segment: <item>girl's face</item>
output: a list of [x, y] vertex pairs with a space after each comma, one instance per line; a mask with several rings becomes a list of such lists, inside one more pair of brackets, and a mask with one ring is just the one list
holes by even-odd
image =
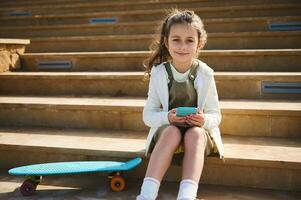
[[170, 33], [166, 45], [172, 58], [174, 64], [181, 65], [188, 65], [190, 66], [193, 59], [196, 58], [198, 47], [199, 47], [198, 36], [197, 30], [194, 28], [189, 24], [176, 24], [171, 26]]

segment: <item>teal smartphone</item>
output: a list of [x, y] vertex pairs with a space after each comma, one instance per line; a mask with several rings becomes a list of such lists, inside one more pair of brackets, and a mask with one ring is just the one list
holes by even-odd
[[197, 114], [198, 110], [196, 107], [179, 107], [177, 108], [176, 109], [176, 116], [181, 117], [182, 117], [192, 114]]

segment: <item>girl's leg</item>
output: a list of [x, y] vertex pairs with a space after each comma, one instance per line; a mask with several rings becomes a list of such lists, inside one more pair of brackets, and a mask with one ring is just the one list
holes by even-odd
[[181, 141], [181, 134], [178, 128], [174, 126], [167, 126], [163, 131], [151, 155], [146, 174], [146, 177], [143, 182], [140, 195], [137, 196], [137, 200], [152, 200], [156, 199], [160, 184], [160, 183], [170, 164], [174, 153]]
[[175, 126], [171, 125], [171, 126], [166, 127], [163, 131], [151, 155], [146, 173], [146, 177], [152, 177], [156, 179], [157, 179], [160, 183], [162, 179], [167, 170], [170, 165], [173, 156], [175, 151], [179, 145], [181, 141], [181, 137], [182, 137], [179, 129]]
[[198, 185], [201, 175], [203, 169], [204, 159], [204, 155], [206, 144], [206, 136], [203, 128], [196, 127], [192, 127], [186, 131], [184, 138], [184, 149], [185, 149], [184, 153], [183, 166], [182, 179], [178, 196], [178, 199], [195, 199], [197, 194]]
[[184, 138], [184, 150], [185, 148], [183, 163], [183, 168], [182, 179], [190, 179], [198, 183], [200, 179], [203, 168], [204, 160], [204, 156], [206, 145], [206, 139], [205, 131], [203, 128], [197, 127], [192, 127], [186, 131]]

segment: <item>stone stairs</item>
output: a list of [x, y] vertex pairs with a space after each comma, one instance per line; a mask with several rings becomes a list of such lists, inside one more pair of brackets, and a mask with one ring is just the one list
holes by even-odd
[[[4, 16], [0, 17], [0, 23], [4, 26], [17, 26], [40, 25], [53, 25], [76, 24], [86, 24], [91, 22], [93, 25], [93, 19], [102, 18], [108, 20], [111, 22], [118, 22], [148, 21], [161, 20], [166, 15], [166, 9], [152, 9], [148, 10], [119, 11], [96, 12], [78, 13], [51, 14], [26, 16]], [[228, 18], [245, 17], [290, 16], [299, 16], [301, 9], [301, 5], [298, 3], [267, 4], [244, 5], [222, 6], [195, 7], [191, 6], [184, 8], [192, 9], [204, 19], [213, 18]]]
[[[22, 68], [18, 71], [0, 73], [0, 152], [1, 167], [6, 169], [20, 165], [45, 162], [73, 160], [125, 160], [140, 155], [145, 159], [140, 167], [126, 174], [132, 178], [143, 178], [146, 169], [148, 158], [144, 158], [144, 147], [148, 130], [142, 121], [142, 112], [149, 84], [143, 81], [143, 68], [141, 63], [149, 54], [148, 47], [155, 35], [156, 26], [165, 13], [165, 8], [174, 5], [185, 8], [193, 8], [204, 20], [205, 27], [208, 31], [208, 42], [205, 49], [201, 51], [200, 58], [215, 70], [215, 76], [223, 118], [220, 126], [225, 147], [225, 162], [216, 157], [208, 157], [200, 183], [228, 186], [294, 191], [301, 190], [301, 85], [300, 57], [301, 37], [301, 30], [273, 30], [270, 26], [280, 23], [301, 23], [301, 5], [299, 1], [265, 0], [251, 0], [247, 2], [234, 0], [224, 1], [193, 0], [189, 1], [168, 0], [158, 1], [129, 1], [119, 0], [115, 2], [90, 0], [86, 1], [79, 0], [49, 1], [28, 0], [13, 4], [8, 1], [0, 0], [0, 38], [30, 38], [31, 42], [21, 57]], [[172, 166], [165, 177], [167, 181], [180, 181], [180, 166]], [[99, 24], [88, 24], [92, 18], [103, 18], [116, 20], [111, 23]], [[7, 16], [7, 12], [31, 12], [32, 16]]]
[[109, 10], [112, 11], [120, 11], [141, 10], [169, 8], [172, 6], [180, 8], [192, 7], [215, 6], [223, 6], [244, 5], [248, 4], [252, 1], [252, 4], [275, 3], [281, 4], [286, 3], [298, 3], [298, 0], [292, 0], [288, 1], [282, 0], [255, 0], [244, 2], [237, 0], [230, 0], [222, 2], [215, 0], [208, 1], [193, 0], [184, 1], [176, 0], [160, 0], [160, 2], [156, 1], [126, 1], [104, 2], [94, 1], [96, 2], [88, 1], [72, 1], [72, 3], [66, 4], [61, 4], [61, 1], [57, 2], [54, 1], [50, 2], [46, 5], [41, 4], [41, 1], [31, 3], [35, 5], [23, 5], [19, 4], [13, 6], [5, 5], [1, 4], [6, 7], [0, 8], [0, 13], [4, 16], [9, 16], [17, 11], [30, 12], [31, 15], [56, 14], [60, 14], [68, 12], [71, 13], [104, 12]]

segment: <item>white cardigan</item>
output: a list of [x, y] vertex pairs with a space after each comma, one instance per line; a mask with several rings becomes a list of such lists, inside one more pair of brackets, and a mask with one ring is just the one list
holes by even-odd
[[[224, 150], [220, 132], [219, 127], [218, 127], [221, 121], [221, 114], [218, 100], [218, 96], [214, 79], [213, 70], [206, 64], [198, 59], [199, 65], [196, 78], [194, 82], [194, 86], [197, 92], [198, 96], [198, 106], [204, 113], [205, 123], [202, 127], [208, 130], [214, 141], [217, 147], [221, 159], [224, 157]], [[148, 153], [150, 144], [155, 133], [158, 128], [163, 125], [170, 124], [168, 118], [169, 103], [168, 80], [168, 75], [165, 69], [164, 63], [161, 63], [160, 65], [152, 67], [147, 101], [143, 111], [143, 120], [145, 124], [151, 128], [148, 135], [146, 145], [146, 154]]]

